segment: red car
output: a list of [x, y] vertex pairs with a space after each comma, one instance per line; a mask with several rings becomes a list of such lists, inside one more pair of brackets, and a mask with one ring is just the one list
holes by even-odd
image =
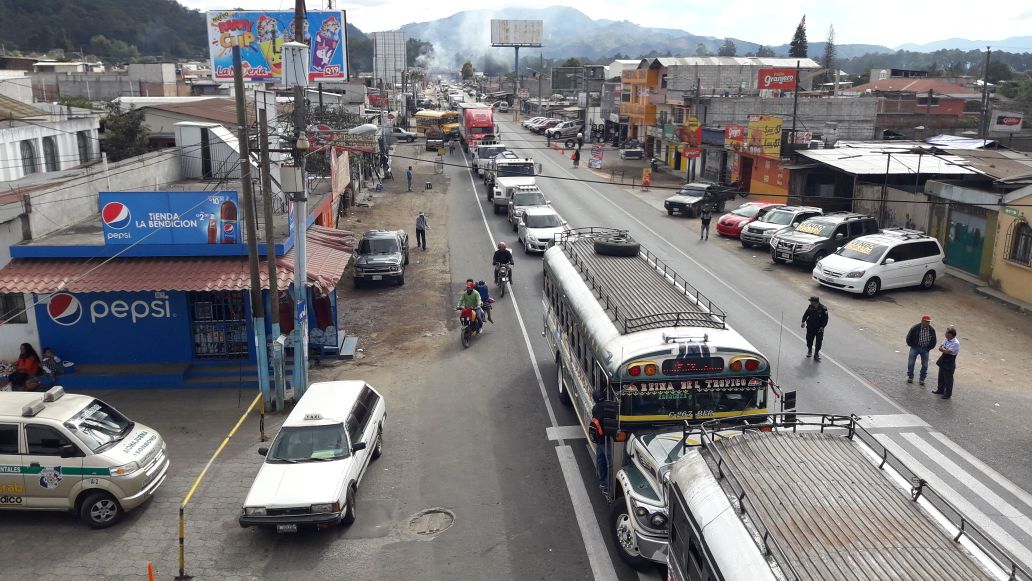
[[760, 218], [773, 209], [784, 206], [782, 203], [758, 202], [747, 202], [730, 212], [723, 215], [717, 220], [716, 229], [717, 234], [724, 236], [735, 238], [739, 237], [743, 228], [748, 224]]

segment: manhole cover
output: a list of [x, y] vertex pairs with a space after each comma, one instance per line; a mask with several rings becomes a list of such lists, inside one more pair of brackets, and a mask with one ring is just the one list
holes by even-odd
[[433, 536], [438, 534], [449, 528], [454, 523], [454, 515], [446, 509], [440, 508], [432, 508], [419, 512], [410, 519], [409, 526], [409, 531], [422, 536]]

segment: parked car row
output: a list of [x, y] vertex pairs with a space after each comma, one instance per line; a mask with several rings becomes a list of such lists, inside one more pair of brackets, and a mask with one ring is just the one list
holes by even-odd
[[718, 235], [739, 239], [744, 248], [758, 247], [767, 248], [774, 264], [794, 263], [811, 267], [811, 279], [819, 285], [869, 297], [877, 295], [881, 290], [915, 286], [929, 290], [945, 273], [945, 254], [938, 240], [920, 231], [901, 228], [880, 229], [876, 217], [850, 212], [825, 213], [820, 208], [808, 206], [790, 206], [778, 203], [748, 202], [717, 219], [716, 230]]

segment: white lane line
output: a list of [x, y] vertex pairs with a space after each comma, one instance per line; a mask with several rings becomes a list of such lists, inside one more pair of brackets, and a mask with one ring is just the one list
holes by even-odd
[[882, 414], [880, 415], [871, 415], [859, 416], [859, 421], [860, 425], [868, 429], [895, 428], [908, 428], [921, 427], [930, 428], [930, 425], [919, 417], [913, 414]]
[[577, 439], [583, 439], [586, 437], [583, 429], [580, 425], [573, 425], [569, 426], [561, 426], [555, 427], [551, 426], [546, 428], [546, 435], [549, 440], [560, 440], [558, 441]]
[[[580, 476], [578, 465], [571, 446], [560, 445], [555, 447], [564, 478], [567, 484], [578, 525], [581, 531], [593, 577], [597, 581], [616, 581], [617, 577], [607, 548], [602, 538], [600, 529], [583, 480]], [[577, 487], [571, 484], [578, 483]]]
[[966, 487], [989, 503], [1002, 516], [1010, 520], [1032, 537], [1032, 519], [1025, 515], [985, 485], [915, 433], [906, 432], [899, 435], [923, 454], [929, 458], [938, 466], [943, 468], [945, 473], [950, 475]]
[[[751, 306], [759, 313], [774, 323], [779, 327], [783, 327], [783, 331], [801, 341], [805, 341], [804, 337], [796, 332], [790, 327], [782, 325], [781, 321], [747, 297], [734, 286], [728, 283], [721, 277], [680, 248], [616, 203], [589, 183], [581, 182], [581, 184], [596, 193], [598, 197], [657, 238], [667, 243], [669, 248], [683, 256], [701, 270], [709, 275], [719, 284]], [[825, 354], [823, 359], [836, 366], [859, 383], [866, 387], [883, 400], [901, 413], [908, 414], [907, 410], [873, 385], [861, 377], [836, 359]], [[545, 157], [551, 164], [571, 177], [575, 177], [572, 173], [553, 160]]]
[[932, 486], [975, 524], [988, 534], [990, 538], [1010, 553], [1013, 557], [1027, 565], [1032, 564], [1032, 551], [1024, 544], [1018, 541], [998, 525], [988, 516], [978, 509], [961, 494], [947, 484], [931, 470], [924, 466], [906, 450], [885, 434], [874, 434], [875, 438], [911, 470], [918, 471]]
[[1032, 507], [1032, 494], [1026, 491], [964, 449], [959, 445], [951, 440], [941, 432], [932, 432], [929, 434], [938, 440], [971, 465], [993, 480], [1000, 486], [1005, 489], [1030, 507]]
[[[576, 460], [570, 447], [564, 444], [563, 438], [559, 437], [556, 450], [565, 483], [570, 495], [577, 522], [593, 576], [596, 581], [617, 581], [617, 575], [610, 555], [606, 547], [583, 481], [580, 476]], [[509, 283], [509, 296], [520, 326], [530, 362], [553, 430], [558, 429], [558, 423], [552, 406], [548, 398], [542, 377], [512, 285]], [[473, 180], [472, 172], [468, 169], [473, 195], [482, 218], [483, 223], [493, 246], [496, 244], [488, 223]]]

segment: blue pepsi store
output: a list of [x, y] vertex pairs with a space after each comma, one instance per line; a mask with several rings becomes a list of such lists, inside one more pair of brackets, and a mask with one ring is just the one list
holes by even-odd
[[[249, 298], [250, 278], [236, 191], [168, 192], [101, 192], [99, 220], [79, 224], [63, 232], [10, 247], [12, 261], [0, 271], [0, 292], [31, 293], [40, 345], [50, 346], [61, 358], [75, 363], [75, 372], [60, 380], [68, 388], [228, 387], [257, 386], [256, 345]], [[343, 338], [338, 329], [337, 285], [356, 245], [354, 235], [331, 227], [333, 196], [326, 196], [305, 220], [308, 261], [304, 296], [309, 324], [309, 343], [326, 354], [338, 353]], [[291, 334], [297, 296], [294, 287], [294, 231], [286, 228], [285, 241], [274, 248], [279, 294], [270, 298], [266, 246], [259, 245], [261, 276], [266, 311], [279, 310], [282, 334]]]

